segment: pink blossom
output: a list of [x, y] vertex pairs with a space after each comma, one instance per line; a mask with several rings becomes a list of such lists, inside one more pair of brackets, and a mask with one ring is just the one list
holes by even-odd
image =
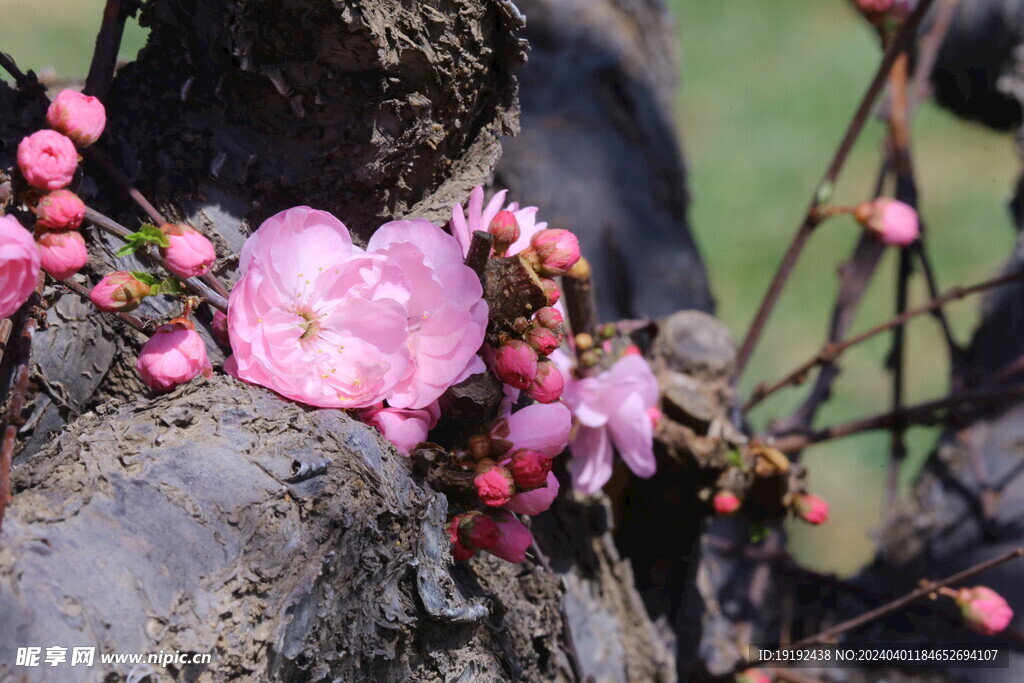
[[560, 403], [530, 405], [496, 421], [491, 428], [490, 434], [493, 444], [494, 455], [498, 456], [521, 449], [534, 450], [553, 458], [562, 452], [568, 444], [571, 427], [571, 414], [566, 406]]
[[981, 586], [971, 588], [963, 588], [958, 591], [955, 599], [967, 626], [973, 630], [988, 636], [994, 635], [1005, 630], [1012, 620], [1014, 613], [1004, 598], [990, 588]]
[[880, 198], [874, 201], [862, 203], [856, 209], [856, 217], [876, 238], [886, 244], [904, 247], [909, 245], [917, 239], [919, 231], [918, 213], [910, 206], [902, 202], [888, 198]]
[[399, 408], [421, 408], [434, 402], [451, 386], [468, 376], [486, 370], [476, 354], [482, 345], [488, 320], [488, 307], [482, 296], [482, 288], [477, 274], [465, 265], [459, 246], [455, 239], [428, 221], [416, 219], [389, 223], [380, 227], [369, 241], [368, 251], [385, 257], [406, 281], [399, 286], [392, 286], [389, 295], [404, 305], [408, 324], [408, 348], [411, 360], [403, 376], [387, 398], [389, 405]]
[[829, 516], [829, 506], [826, 500], [814, 494], [804, 494], [796, 497], [794, 501], [794, 506], [796, 511], [800, 518], [809, 523], [815, 525], [819, 525], [825, 523]]
[[531, 386], [525, 390], [527, 395], [539, 403], [548, 404], [555, 402], [563, 395], [565, 384], [562, 374], [553, 362], [545, 360], [539, 363], [535, 380]]
[[51, 230], [78, 229], [85, 215], [85, 206], [81, 199], [74, 193], [66, 189], [62, 189], [44, 195], [39, 201], [36, 207], [37, 226]]
[[497, 375], [503, 382], [516, 389], [526, 389], [532, 384], [537, 375], [538, 363], [537, 352], [526, 343], [520, 340], [511, 340], [500, 347], [495, 356], [495, 371]]
[[87, 147], [93, 144], [100, 136], [105, 128], [106, 120], [105, 108], [98, 98], [67, 89], [60, 92], [50, 105], [46, 117], [49, 125], [72, 140], [80, 147]]
[[202, 276], [209, 272], [216, 261], [216, 253], [213, 245], [208, 238], [187, 224], [165, 224], [160, 228], [169, 241], [169, 247], [160, 247], [160, 253], [168, 270], [175, 275], [184, 279]]
[[92, 289], [90, 293], [90, 299], [95, 306], [102, 311], [109, 312], [125, 312], [133, 310], [139, 306], [144, 298], [150, 295], [151, 287], [137, 278], [131, 272], [123, 271], [115, 271], [104, 276]]
[[57, 280], [64, 280], [76, 274], [85, 264], [88, 260], [88, 254], [84, 240], [81, 234], [77, 232], [44, 232], [36, 237], [40, 255], [42, 269]]
[[227, 315], [217, 309], [213, 314], [210, 326], [215, 341], [221, 346], [225, 348], [230, 348], [230, 340]]
[[143, 381], [155, 391], [165, 392], [202, 374], [209, 377], [213, 372], [208, 359], [205, 344], [190, 321], [179, 318], [157, 328], [153, 336], [143, 345], [138, 358], [136, 367]]
[[[563, 399], [572, 411], [578, 427], [570, 446], [573, 458], [570, 466], [574, 488], [586, 494], [594, 493], [602, 488], [612, 474], [613, 447], [636, 475], [645, 478], [652, 476], [656, 468], [653, 446], [653, 431], [648, 411], [657, 404], [658, 396], [657, 381], [647, 363], [641, 356], [628, 355], [619, 359], [610, 369], [595, 376], [577, 380], [563, 367], [566, 384]], [[565, 364], [565, 355], [557, 353], [552, 356]]]
[[750, 668], [741, 672], [736, 675], [736, 683], [771, 683], [772, 678], [762, 670], [755, 668]]
[[[468, 252], [473, 233], [478, 230], [486, 232], [501, 209], [508, 191], [502, 190], [496, 193], [485, 207], [484, 202], [484, 189], [478, 185], [471, 193], [468, 205], [464, 208], [459, 203], [453, 206], [452, 219], [450, 225], [452, 233], [462, 248], [464, 257]], [[520, 230], [520, 236], [507, 250], [507, 255], [515, 255], [527, 248], [533, 235], [546, 227], [546, 223], [536, 223], [537, 207], [520, 208], [518, 203], [513, 202], [504, 208], [514, 215]]]
[[514, 495], [504, 508], [518, 514], [529, 515], [536, 515], [548, 510], [557, 496], [560, 485], [557, 478], [553, 472], [549, 472], [546, 477], [545, 486]]
[[397, 299], [409, 300], [408, 280], [381, 255], [364, 253], [353, 245], [347, 228], [331, 214], [300, 206], [272, 216], [245, 242], [240, 259], [241, 275], [229, 299], [228, 324], [234, 354], [224, 366], [235, 377], [270, 388], [293, 400], [322, 407], [355, 408], [368, 407], [383, 400], [407, 374], [409, 356], [406, 305]]
[[510, 471], [504, 467], [498, 466], [491, 468], [475, 477], [474, 482], [478, 496], [485, 505], [499, 507], [509, 502], [515, 490], [513, 477]]
[[713, 504], [716, 514], [721, 515], [730, 515], [736, 512], [739, 508], [741, 503], [739, 499], [733, 492], [726, 490], [721, 490], [714, 495]]
[[22, 174], [31, 186], [44, 190], [52, 191], [66, 187], [72, 180], [78, 164], [78, 154], [72, 141], [64, 135], [52, 130], [41, 130], [24, 138], [19, 144], [17, 152], [17, 162]]
[[437, 423], [440, 417], [440, 409], [436, 401], [423, 409], [401, 409], [389, 407], [375, 410], [362, 411], [360, 418], [375, 428], [403, 454], [407, 455], [417, 446], [426, 440], [429, 432]]
[[500, 531], [500, 537], [497, 543], [493, 546], [484, 550], [500, 558], [513, 563], [522, 563], [525, 559], [525, 554], [533, 542], [533, 537], [530, 531], [517, 519], [510, 513], [502, 511], [493, 512], [493, 517]]
[[856, 0], [858, 7], [865, 12], [878, 13], [886, 12], [893, 7], [894, 0]]
[[5, 318], [15, 313], [32, 294], [38, 282], [41, 260], [39, 251], [31, 235], [13, 215], [0, 216], [0, 318]]

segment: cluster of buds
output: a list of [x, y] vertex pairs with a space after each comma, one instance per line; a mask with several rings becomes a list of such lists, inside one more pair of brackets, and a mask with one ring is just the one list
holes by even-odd
[[34, 233], [40, 256], [42, 269], [56, 279], [64, 280], [78, 272], [89, 259], [84, 239], [77, 231], [85, 215], [85, 205], [77, 195], [66, 188], [74, 178], [80, 160], [76, 146], [84, 148], [94, 143], [102, 133], [106, 122], [105, 109], [98, 99], [70, 90], [63, 90], [51, 104], [47, 113], [47, 121], [52, 129], [40, 130], [22, 139], [17, 149], [17, 162], [24, 179], [33, 187], [46, 193], [35, 205], [36, 221]]
[[476, 465], [477, 476], [473, 479], [479, 501], [487, 507], [500, 507], [509, 503], [514, 495], [544, 486], [552, 467], [552, 458], [542, 453], [528, 449], [520, 449], [497, 464], [489, 455], [494, 455], [490, 444], [483, 445], [487, 437], [474, 437], [472, 455], [476, 458], [482, 455]]
[[499, 379], [513, 388], [525, 391], [529, 397], [540, 403], [550, 403], [558, 400], [564, 391], [564, 378], [555, 364], [548, 358], [564, 341], [564, 318], [556, 308], [548, 306], [540, 309], [534, 316], [532, 322], [522, 318], [518, 321], [517, 328], [524, 338], [507, 340], [496, 352], [494, 366]]
[[211, 376], [212, 370], [203, 339], [195, 330], [195, 326], [188, 318], [183, 316], [172, 320], [168, 323], [157, 328], [153, 335], [143, 346], [137, 359], [136, 368], [146, 385], [158, 392], [167, 392], [181, 384], [189, 382], [201, 374], [207, 377]]

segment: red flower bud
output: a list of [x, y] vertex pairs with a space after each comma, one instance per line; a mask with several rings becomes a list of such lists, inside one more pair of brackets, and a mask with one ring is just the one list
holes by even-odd
[[554, 306], [559, 301], [561, 292], [557, 283], [553, 280], [549, 278], [541, 278], [541, 285], [547, 298], [547, 302], [548, 306]]
[[137, 361], [136, 368], [144, 382], [154, 390], [166, 392], [183, 383], [190, 381], [199, 375], [210, 376], [213, 372], [207, 356], [205, 344], [189, 320], [177, 318], [157, 329], [153, 336], [143, 345]]
[[494, 520], [488, 516], [478, 511], [472, 511], [453, 518], [449, 531], [452, 544], [460, 543], [466, 548], [474, 551], [478, 549], [485, 549], [493, 547], [500, 540], [500, 531]]
[[491, 222], [488, 230], [494, 237], [494, 249], [497, 254], [503, 255], [513, 243], [520, 239], [521, 232], [520, 227], [516, 218], [512, 212], [505, 210], [501, 210], [494, 218]]
[[80, 147], [88, 147], [98, 139], [105, 128], [106, 116], [104, 105], [96, 97], [88, 96], [72, 90], [62, 90], [49, 106], [46, 118], [49, 125], [72, 140]]
[[477, 475], [474, 479], [474, 484], [481, 502], [492, 507], [499, 507], [509, 502], [515, 491], [513, 477], [507, 468], [498, 466]]
[[820, 525], [827, 521], [829, 514], [829, 504], [822, 498], [813, 494], [798, 495], [794, 502], [795, 509], [800, 518], [809, 523], [815, 525]]
[[552, 459], [540, 452], [527, 449], [522, 449], [513, 454], [512, 461], [509, 466], [518, 489], [534, 489], [545, 485], [548, 473], [552, 470]]
[[563, 377], [560, 371], [554, 363], [546, 360], [539, 362], [535, 380], [525, 392], [538, 403], [548, 404], [557, 401], [562, 395], [565, 386]]
[[211, 328], [215, 341], [224, 348], [230, 349], [230, 341], [228, 324], [226, 314], [218, 310], [214, 312], [211, 323]]
[[885, 244], [906, 247], [917, 239], [919, 231], [919, 222], [917, 212], [907, 204], [890, 198], [880, 198], [870, 202], [864, 202], [856, 207], [855, 216], [873, 236]]
[[137, 279], [132, 273], [125, 271], [116, 271], [106, 275], [93, 288], [90, 293], [90, 299], [96, 307], [105, 312], [124, 312], [133, 310], [139, 306], [145, 297], [151, 294], [151, 286]]
[[726, 490], [721, 490], [714, 495], [713, 504], [716, 514], [724, 516], [733, 514], [739, 509], [741, 502], [737, 496], [733, 492]]
[[1001, 632], [1006, 629], [1013, 618], [1013, 612], [1004, 598], [989, 588], [982, 586], [971, 588], [964, 588], [957, 592], [955, 600], [968, 627], [982, 634], [991, 636]]
[[530, 248], [523, 252], [538, 273], [544, 277], [554, 277], [562, 275], [569, 271], [580, 259], [580, 249], [577, 237], [571, 231], [560, 229], [544, 229], [532, 236]]
[[67, 230], [76, 229], [80, 226], [85, 214], [85, 206], [81, 199], [74, 193], [64, 188], [47, 194], [41, 198], [36, 207], [37, 226], [51, 230]]
[[497, 376], [505, 383], [515, 388], [522, 390], [530, 387], [537, 375], [538, 359], [536, 351], [525, 342], [518, 340], [512, 340], [503, 345], [498, 351], [495, 360], [495, 368]]
[[64, 280], [74, 275], [84, 266], [88, 259], [88, 254], [84, 240], [81, 234], [73, 231], [65, 232], [45, 232], [39, 235], [37, 230], [36, 240], [39, 250], [42, 269], [57, 280]]
[[183, 224], [164, 224], [160, 229], [168, 237], [169, 247], [160, 247], [160, 252], [166, 266], [174, 275], [184, 279], [201, 276], [209, 272], [216, 260], [215, 250], [210, 240], [190, 226]]
[[533, 326], [528, 330], [524, 336], [525, 341], [542, 356], [547, 356], [560, 346], [561, 342], [559, 335], [549, 329], [537, 326]]
[[535, 316], [534, 321], [542, 327], [550, 330], [559, 334], [564, 333], [564, 319], [562, 313], [554, 307], [548, 306], [538, 310]]

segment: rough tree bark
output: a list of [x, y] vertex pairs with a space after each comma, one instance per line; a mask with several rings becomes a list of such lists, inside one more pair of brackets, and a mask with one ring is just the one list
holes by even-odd
[[[139, 336], [66, 294], [50, 309], [35, 346], [33, 384], [15, 472], [15, 494], [0, 542], [0, 679], [12, 675], [13, 647], [24, 644], [94, 645], [107, 652], [190, 651], [215, 653], [210, 667], [169, 672], [184, 680], [273, 679], [553, 680], [592, 675], [601, 680], [673, 680], [676, 663], [643, 609], [630, 569], [609, 537], [613, 514], [604, 501], [564, 499], [536, 525], [544, 557], [516, 567], [485, 558], [453, 568], [444, 533], [445, 505], [373, 431], [335, 411], [310, 411], [224, 377], [196, 384], [167, 396], [146, 399], [131, 367]], [[517, 132], [516, 70], [523, 58], [522, 17], [510, 0], [149, 0], [141, 17], [152, 33], [139, 59], [117, 75], [109, 97], [110, 127], [103, 146], [170, 218], [185, 218], [215, 240], [221, 254], [237, 254], [247, 233], [266, 216], [298, 203], [331, 210], [364, 239], [382, 220], [416, 214], [443, 223], [452, 205], [489, 176], [500, 153], [499, 137]], [[695, 306], [710, 305], [701, 267], [684, 226], [683, 167], [677, 150], [660, 151], [659, 134], [672, 137], [667, 90], [646, 85], [639, 106], [615, 105], [619, 116], [635, 115], [653, 137], [637, 142], [631, 168], [665, 181], [657, 197], [642, 200], [658, 209], [675, 250], [661, 271], [685, 264], [683, 280], [672, 280]], [[32, 98], [0, 85], [0, 164], [9, 168], [17, 141], [43, 118]], [[143, 217], [121, 200], [100, 169], [90, 166], [79, 189], [87, 201], [134, 228]], [[109, 238], [89, 231], [95, 252], [87, 274], [96, 276], [111, 264]], [[661, 3], [621, 2], [653, 32]], [[632, 304], [639, 313], [668, 309], [649, 294]], [[228, 256], [216, 271], [230, 282], [236, 261]], [[174, 312], [167, 303], [139, 311], [158, 317]]]

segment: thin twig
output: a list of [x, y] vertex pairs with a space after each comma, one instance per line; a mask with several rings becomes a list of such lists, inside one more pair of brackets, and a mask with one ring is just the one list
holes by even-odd
[[11, 496], [11, 482], [10, 475], [17, 432], [29, 384], [31, 352], [32, 343], [37, 325], [37, 310], [41, 303], [41, 293], [46, 277], [40, 274], [35, 291], [20, 309], [22, 322], [17, 339], [17, 351], [11, 393], [7, 411], [3, 422], [4, 428], [0, 448], [0, 530], [1, 530], [7, 506]]
[[125, 24], [129, 15], [133, 12], [135, 3], [131, 0], [107, 0], [100, 30], [97, 37], [90, 67], [83, 93], [104, 99], [113, 79], [121, 45]]
[[943, 398], [905, 407], [899, 411], [883, 413], [805, 433], [792, 434], [777, 439], [771, 444], [780, 451], [789, 453], [801, 450], [810, 445], [867, 431], [882, 429], [890, 429], [899, 421], [903, 421], [908, 425], [934, 425], [947, 420], [952, 416], [936, 414], [940, 411], [958, 408], [971, 403], [985, 404], [1004, 403], [1024, 397], [1024, 385], [1010, 385], [1001, 387], [992, 387], [961, 392]]
[[988, 570], [1018, 558], [1024, 556], [1024, 546], [1022, 546], [996, 557], [977, 564], [969, 568], [938, 581], [925, 581], [920, 587], [909, 593], [886, 604], [799, 641], [796, 645], [832, 642], [837, 636], [897, 611], [911, 603], [929, 596], [942, 588], [964, 581]]
[[934, 68], [939, 51], [951, 26], [960, 0], [941, 0], [932, 24], [928, 32], [920, 41], [914, 75], [914, 87], [910, 95], [909, 111], [912, 115], [919, 104], [931, 96], [931, 74]]
[[759, 386], [742, 410], [748, 411], [778, 391], [790, 385], [796, 385], [816, 366], [832, 362], [848, 349], [884, 332], [899, 327], [915, 317], [939, 308], [952, 301], [995, 288], [1024, 280], [1024, 271], [1002, 276], [966, 287], [956, 287], [926, 303], [913, 308], [843, 342], [836, 344], [827, 344], [813, 357], [804, 362], [781, 379], [768, 386]]
[[918, 25], [935, 0], [922, 0], [914, 11], [906, 20], [895, 38], [886, 50], [875, 76], [868, 88], [822, 180], [816, 189], [802, 223], [781, 262], [751, 325], [737, 356], [733, 380], [738, 382], [750, 359], [782, 290], [811, 234], [818, 225], [817, 208], [837, 180], [855, 142], [867, 122], [875, 102], [885, 85], [889, 73], [898, 56], [906, 50], [916, 32]]
[[[186, 289], [194, 294], [203, 298], [214, 307], [223, 312], [227, 311], [227, 299], [198, 278], [189, 278], [181, 280]], [[125, 227], [108, 217], [87, 206], [85, 217], [102, 230], [121, 239], [126, 241], [131, 232]], [[168, 269], [162, 257], [155, 251], [151, 249], [146, 252], [149, 258], [156, 262], [166, 269]]]

